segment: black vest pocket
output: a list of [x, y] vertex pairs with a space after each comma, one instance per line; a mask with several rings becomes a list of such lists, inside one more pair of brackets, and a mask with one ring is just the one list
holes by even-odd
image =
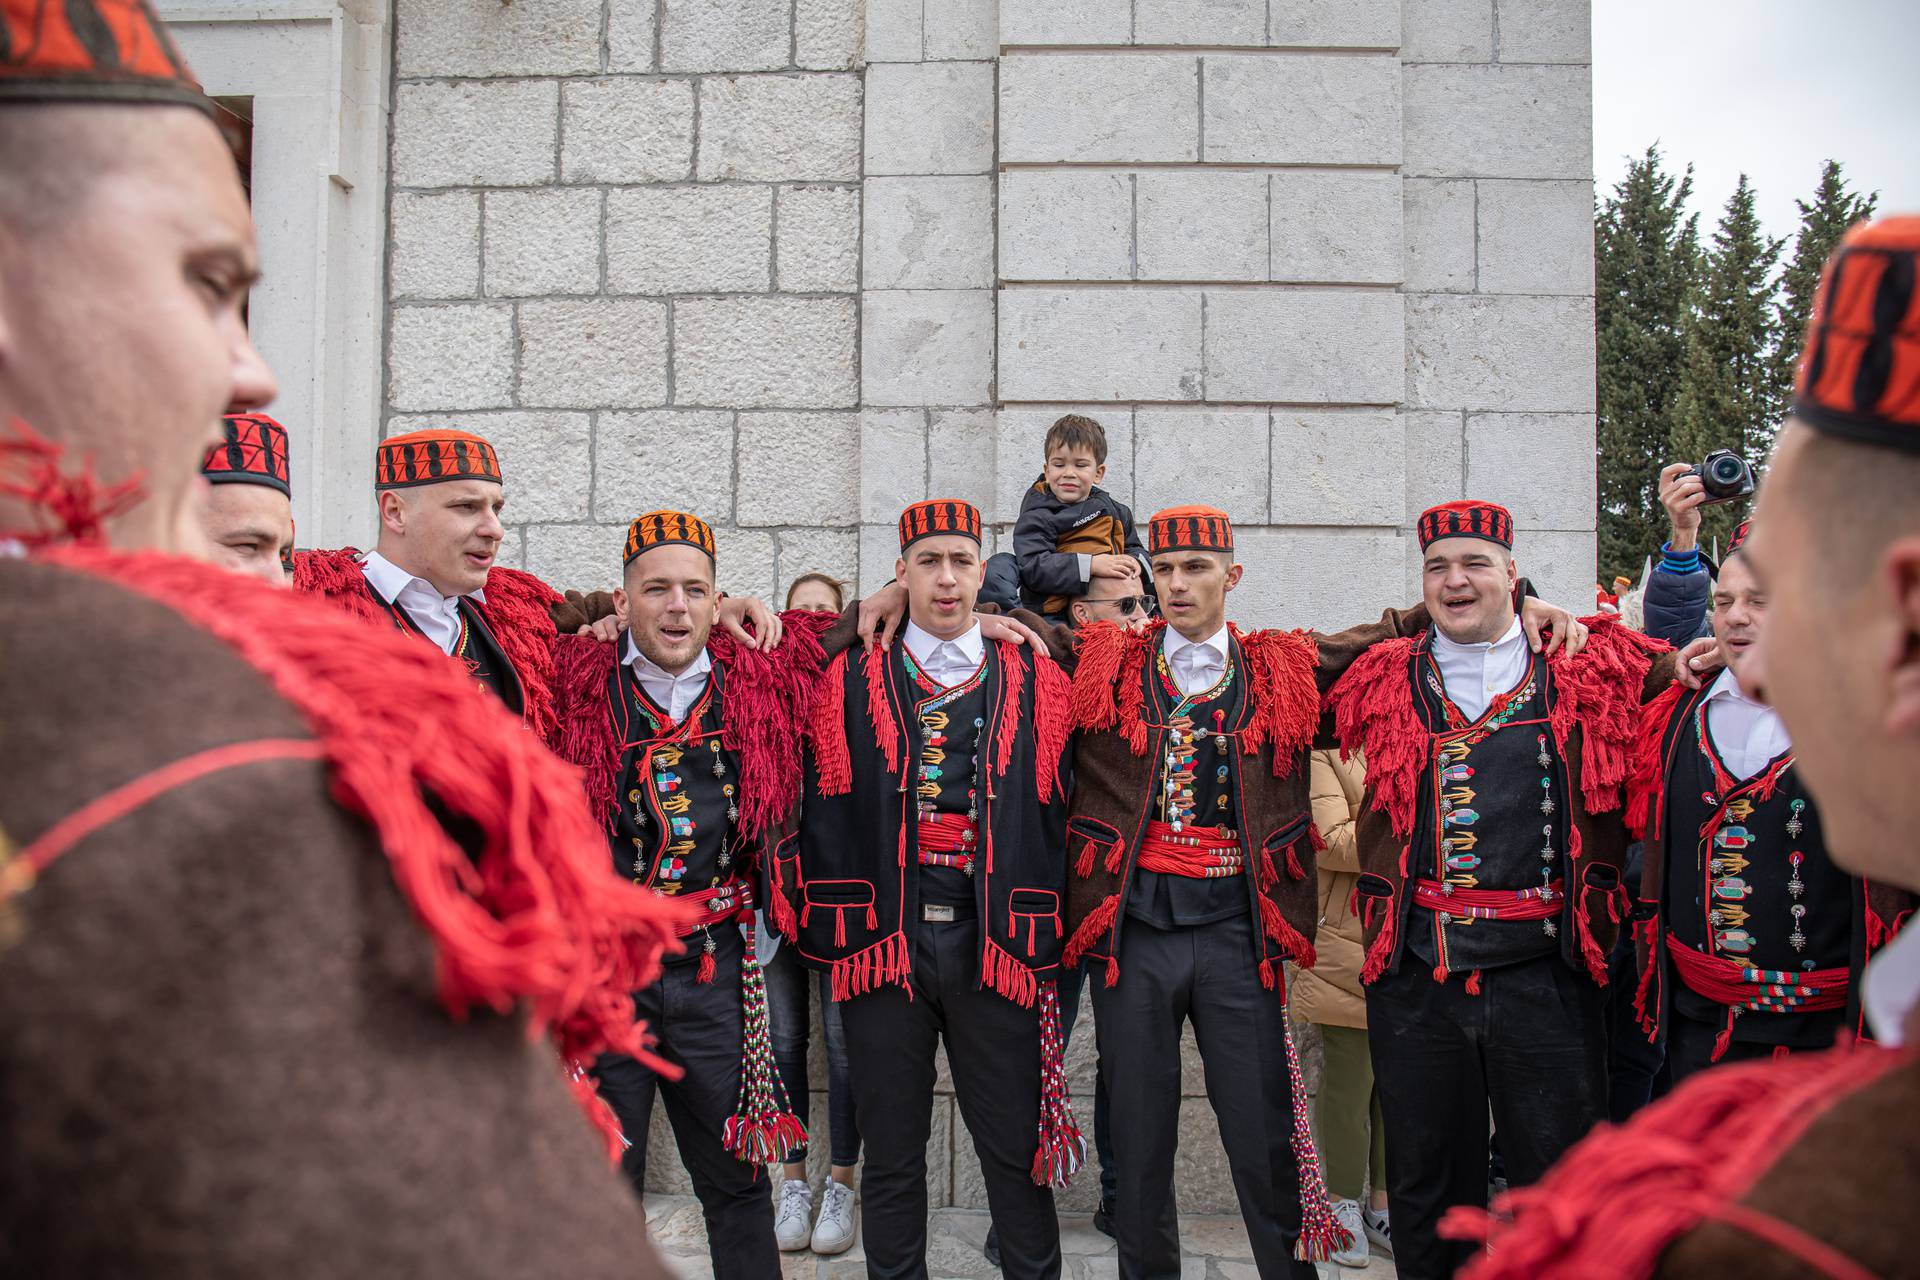
[[1084, 815], [1071, 817], [1068, 823], [1068, 862], [1082, 879], [1092, 876], [1096, 864], [1104, 864], [1109, 873], [1118, 874], [1123, 851], [1121, 831], [1106, 822]]
[[1060, 895], [1051, 889], [1016, 888], [1009, 893], [1007, 913], [1007, 932], [1010, 941], [1017, 942], [1023, 930], [1026, 935], [1026, 954], [1030, 959], [1037, 955], [1037, 935], [1043, 923], [1051, 928], [1053, 939], [1058, 942], [1063, 936], [1063, 925], [1060, 910]]

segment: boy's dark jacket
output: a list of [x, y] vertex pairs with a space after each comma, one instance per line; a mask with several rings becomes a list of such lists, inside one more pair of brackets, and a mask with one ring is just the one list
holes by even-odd
[[1042, 477], [1026, 492], [1014, 532], [1014, 552], [1018, 563], [1022, 607], [1044, 614], [1057, 614], [1088, 589], [1079, 566], [1078, 555], [1129, 554], [1141, 563], [1143, 574], [1150, 574], [1150, 562], [1135, 527], [1131, 510], [1098, 485], [1079, 503], [1065, 504], [1052, 494]]

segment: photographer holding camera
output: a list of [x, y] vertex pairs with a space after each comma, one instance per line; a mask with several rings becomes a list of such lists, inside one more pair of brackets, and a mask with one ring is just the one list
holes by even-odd
[[1701, 508], [1752, 495], [1755, 485], [1753, 470], [1744, 459], [1728, 450], [1714, 450], [1700, 464], [1671, 463], [1660, 472], [1659, 497], [1669, 516], [1672, 533], [1643, 588], [1644, 633], [1679, 647], [1712, 633], [1708, 618], [1713, 566], [1699, 553], [1698, 538], [1702, 521]]

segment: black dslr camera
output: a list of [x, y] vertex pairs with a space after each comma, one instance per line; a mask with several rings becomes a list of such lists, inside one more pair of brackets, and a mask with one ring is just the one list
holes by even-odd
[[1751, 495], [1755, 490], [1756, 484], [1752, 468], [1744, 458], [1730, 450], [1720, 449], [1709, 453], [1702, 462], [1692, 468], [1690, 473], [1699, 477], [1707, 497], [1703, 505], [1717, 505]]

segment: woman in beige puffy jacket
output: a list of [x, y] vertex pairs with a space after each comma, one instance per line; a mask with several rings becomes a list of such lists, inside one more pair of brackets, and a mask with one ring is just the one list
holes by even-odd
[[[1318, 854], [1320, 909], [1315, 968], [1296, 972], [1291, 997], [1296, 1017], [1322, 1026], [1325, 1066], [1316, 1103], [1316, 1126], [1336, 1214], [1355, 1237], [1352, 1249], [1335, 1255], [1334, 1261], [1356, 1267], [1367, 1263], [1369, 1239], [1390, 1254], [1383, 1127], [1367, 1040], [1365, 1003], [1359, 975], [1363, 959], [1362, 925], [1349, 906], [1359, 871], [1354, 822], [1364, 800], [1364, 765], [1358, 756], [1342, 763], [1336, 751], [1317, 751], [1311, 761], [1312, 818], [1327, 846]], [[1363, 1213], [1360, 1200], [1370, 1187], [1372, 1195]]]

